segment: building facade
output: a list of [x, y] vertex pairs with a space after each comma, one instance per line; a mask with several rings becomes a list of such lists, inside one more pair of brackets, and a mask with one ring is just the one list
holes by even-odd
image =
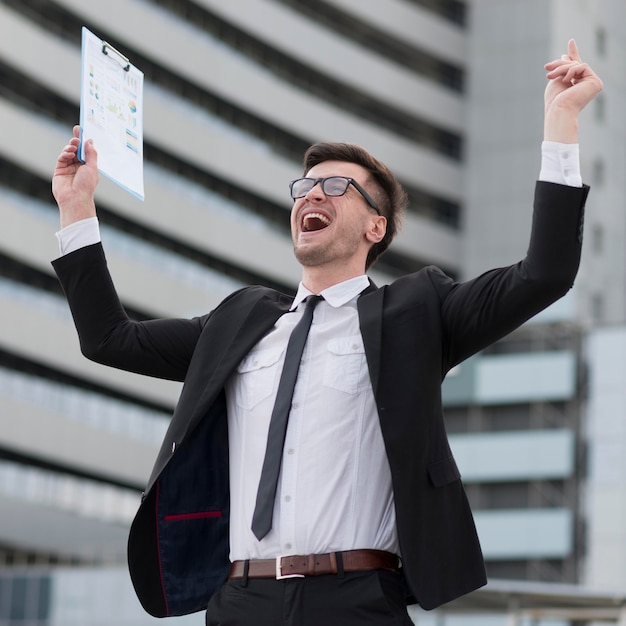
[[[120, 297], [133, 318], [204, 314], [235, 288], [255, 282], [293, 293], [300, 277], [290, 244], [288, 181], [300, 175], [302, 152], [316, 140], [360, 143], [392, 168], [409, 192], [410, 204], [400, 236], [370, 274], [380, 285], [432, 262], [459, 279], [523, 256], [530, 224], [530, 202], [539, 167], [544, 62], [559, 55], [571, 35], [608, 85], [605, 93], [584, 116], [581, 140], [583, 178], [594, 186], [587, 218], [588, 241], [577, 287], [555, 317], [529, 325], [512, 338], [465, 364], [445, 383], [451, 438], [469, 489], [491, 576], [581, 582], [590, 544], [581, 487], [585, 480], [586, 388], [580, 384], [586, 366], [585, 333], [597, 324], [624, 322], [625, 312], [623, 179], [624, 154], [623, 59], [625, 8], [619, 0], [307, 0], [114, 0], [86, 3], [79, 0], [0, 0], [0, 213], [0, 545], [0, 626], [24, 622], [45, 625], [93, 622], [95, 602], [103, 624], [147, 624], [128, 586], [125, 565], [126, 534], [180, 388], [177, 384], [121, 373], [90, 363], [80, 355], [72, 320], [49, 263], [57, 254], [58, 215], [49, 188], [55, 159], [80, 117], [80, 32], [83, 25], [124, 53], [145, 75], [144, 116], [145, 202], [141, 202], [103, 178], [96, 193], [104, 244]], [[94, 599], [93, 589], [109, 589], [118, 600]]]

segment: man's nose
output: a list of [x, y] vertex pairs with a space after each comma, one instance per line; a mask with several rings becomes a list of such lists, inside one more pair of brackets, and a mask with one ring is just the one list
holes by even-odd
[[318, 181], [307, 193], [304, 198], [308, 200], [316, 202], [322, 201], [326, 198], [322, 188], [322, 182]]

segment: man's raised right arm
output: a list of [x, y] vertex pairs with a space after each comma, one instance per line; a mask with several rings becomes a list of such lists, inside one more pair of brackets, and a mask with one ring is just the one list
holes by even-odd
[[77, 125], [73, 131], [73, 137], [63, 149], [57, 160], [52, 182], [53, 194], [60, 210], [61, 231], [58, 233], [62, 256], [54, 261], [53, 265], [68, 301], [78, 333], [83, 354], [94, 361], [121, 369], [172, 380], [183, 380], [203, 325], [203, 318], [139, 321], [129, 319], [119, 299], [109, 273], [104, 252], [99, 244], [100, 238], [94, 197], [98, 181], [97, 152], [89, 140], [85, 145], [85, 164], [78, 161], [79, 129]]

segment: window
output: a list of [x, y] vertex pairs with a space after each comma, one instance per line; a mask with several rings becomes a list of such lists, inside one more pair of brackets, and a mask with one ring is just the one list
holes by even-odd
[[594, 253], [598, 255], [602, 253], [604, 246], [604, 230], [602, 225], [598, 224], [594, 224], [591, 230], [591, 247]]
[[594, 113], [596, 121], [601, 122], [605, 121], [606, 109], [606, 101], [603, 94], [601, 93], [596, 96], [595, 101], [595, 106]]
[[606, 55], [607, 39], [606, 30], [602, 27], [598, 27], [596, 30], [596, 50], [599, 55], [604, 56]]
[[592, 174], [593, 182], [595, 186], [602, 186], [605, 181], [605, 165], [603, 157], [598, 157], [594, 159], [592, 166]]
[[605, 306], [604, 299], [603, 295], [599, 294], [594, 294], [591, 298], [590, 306], [591, 310], [591, 316], [594, 322], [599, 323], [603, 322], [604, 316], [604, 310]]

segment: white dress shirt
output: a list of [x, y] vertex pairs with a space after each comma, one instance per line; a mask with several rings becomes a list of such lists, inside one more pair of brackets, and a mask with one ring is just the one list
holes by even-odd
[[398, 552], [390, 471], [385, 451], [363, 346], [356, 305], [359, 294], [370, 284], [364, 275], [333, 286], [320, 293], [325, 298], [317, 305], [301, 362], [290, 413], [271, 531], [260, 543], [250, 529], [272, 410], [289, 337], [302, 313], [301, 301], [311, 293], [301, 284], [291, 311], [280, 318], [271, 332], [262, 339], [242, 361], [226, 388], [229, 422], [231, 499], [231, 559], [272, 558], [280, 554], [311, 554], [360, 548], [371, 548]]
[[[310, 554], [357, 548], [374, 548], [399, 553], [391, 479], [360, 333], [356, 303], [359, 295], [368, 285], [367, 276], [359, 276], [323, 291], [324, 300], [316, 307], [293, 398], [283, 456], [272, 529], [262, 541], [257, 540], [250, 528], [272, 409], [289, 336], [301, 314], [300, 303], [309, 293], [301, 284], [290, 313], [283, 315], [272, 329], [241, 362], [226, 387], [229, 427], [231, 516], [230, 527], [231, 559], [272, 558], [280, 554]], [[540, 180], [581, 187], [578, 144], [543, 142]], [[61, 255], [101, 241], [96, 217], [77, 222], [57, 232]]]

